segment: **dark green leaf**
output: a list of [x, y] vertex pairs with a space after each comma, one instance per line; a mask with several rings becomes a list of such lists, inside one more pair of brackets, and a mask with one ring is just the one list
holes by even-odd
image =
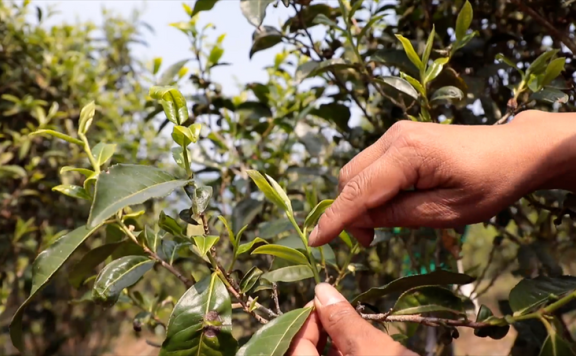
[[274, 203], [275, 205], [289, 214], [292, 214], [292, 208], [291, 203], [284, 190], [279, 186], [277, 182], [268, 175], [267, 174], [265, 179], [258, 171], [248, 170], [247, 173], [257, 186], [261, 192], [265, 195], [267, 199]]
[[312, 311], [312, 308], [305, 308], [303, 309], [297, 309], [284, 314], [273, 320], [259, 329], [245, 345], [237, 352], [236, 356], [252, 356], [256, 355], [277, 356], [282, 356], [287, 352], [293, 338], [300, 329]]
[[405, 80], [401, 78], [390, 76], [385, 77], [375, 78], [375, 81], [380, 84], [388, 85], [396, 89], [401, 92], [406, 94], [415, 99], [418, 99], [419, 95], [415, 88], [411, 84]]
[[308, 265], [295, 265], [281, 268], [271, 271], [262, 274], [261, 279], [265, 279], [271, 283], [280, 282], [296, 282], [302, 280], [311, 278], [314, 276], [311, 267]]
[[177, 222], [177, 220], [168, 215], [166, 215], [162, 210], [159, 217], [158, 226], [162, 229], [166, 231], [174, 236], [182, 236], [184, 230], [182, 226]]
[[396, 34], [396, 36], [400, 41], [401, 42], [405, 52], [412, 63], [420, 70], [424, 70], [424, 66], [421, 60], [414, 49], [410, 41], [402, 35]]
[[471, 24], [473, 17], [473, 10], [471, 5], [468, 0], [467, 0], [460, 12], [457, 18], [455, 33], [456, 31], [456, 38], [459, 42], [463, 39]]
[[373, 300], [391, 293], [403, 292], [418, 286], [431, 285], [463, 285], [471, 283], [475, 280], [474, 278], [463, 274], [455, 273], [442, 270], [438, 270], [427, 274], [404, 277], [395, 280], [381, 287], [372, 288], [354, 298], [351, 304], [357, 304], [355, 302]]
[[192, 17], [202, 11], [208, 11], [212, 9], [218, 0], [196, 0], [193, 11], [192, 10], [191, 17]]
[[22, 317], [24, 309], [30, 301], [52, 278], [76, 249], [91, 235], [97, 230], [99, 226], [89, 229], [85, 225], [78, 228], [56, 240], [49, 248], [40, 253], [33, 263], [32, 268], [32, 286], [30, 295], [18, 309], [12, 319], [10, 326], [10, 334], [13, 345], [22, 352], [24, 351], [24, 345], [22, 333]]
[[307, 216], [304, 224], [304, 228], [308, 229], [316, 225], [320, 217], [325, 211], [327, 209], [330, 207], [334, 200], [323, 200], [315, 206], [313, 210]]
[[92, 101], [82, 108], [80, 113], [79, 126], [78, 132], [81, 134], [85, 134], [87, 132], [91, 125], [95, 114], [95, 105], [94, 101]]
[[115, 151], [116, 147], [116, 144], [108, 144], [100, 143], [98, 144], [92, 148], [92, 154], [98, 165], [101, 166], [107, 162], [113, 155]]
[[311, 115], [315, 115], [335, 124], [341, 131], [348, 131], [349, 129], [348, 123], [350, 119], [351, 115], [350, 108], [343, 104], [332, 102], [334, 103], [322, 104], [316, 109], [311, 110]]
[[120, 241], [118, 242], [110, 243], [99, 246], [91, 250], [82, 257], [75, 265], [72, 269], [68, 277], [69, 283], [76, 288], [80, 288], [85, 279], [92, 274], [94, 269], [103, 262], [120, 246], [126, 242]]
[[[488, 336], [493, 339], [498, 340], [504, 338], [507, 334], [510, 328], [509, 325], [500, 326], [491, 326], [480, 328], [475, 329], [474, 332], [475, 336], [482, 337], [486, 337]], [[481, 322], [486, 321], [491, 318], [493, 318], [493, 314], [491, 310], [487, 307], [485, 305], [481, 305], [476, 320], [477, 322]]]
[[532, 279], [524, 279], [517, 284], [511, 291], [509, 297], [510, 306], [515, 315], [523, 315], [532, 312], [557, 299], [571, 292], [576, 291], [576, 277], [568, 276], [564, 276], [551, 278], [542, 276]]
[[554, 333], [548, 335], [544, 342], [540, 351], [539, 356], [575, 356], [576, 353], [572, 345], [561, 337], [558, 333]]
[[243, 226], [249, 225], [260, 212], [262, 210], [263, 202], [250, 198], [245, 198], [238, 203], [234, 208], [232, 214], [232, 228], [234, 232], [238, 232]]
[[42, 135], [50, 135], [61, 139], [66, 141], [70, 143], [76, 144], [83, 147], [85, 145], [82, 141], [56, 131], [52, 130], [41, 129], [33, 132], [29, 134], [29, 136]]
[[107, 307], [114, 305], [117, 301], [123, 290], [137, 283], [144, 274], [152, 268], [155, 262], [144, 256], [125, 256], [110, 263], [100, 272], [94, 284], [92, 297], [94, 301]]
[[214, 273], [191, 287], [180, 299], [174, 308], [169, 320], [165, 339], [160, 350], [160, 356], [180, 356], [195, 355], [218, 356], [234, 356], [237, 348], [237, 342], [232, 335], [232, 310], [230, 298], [226, 288], [218, 276]]
[[126, 165], [114, 165], [105, 173], [101, 174], [97, 182], [93, 201], [88, 222], [89, 227], [98, 225], [124, 207], [136, 204], [140, 204], [152, 198], [156, 198], [165, 196], [172, 192], [173, 190], [188, 184], [188, 180], [177, 180], [172, 175], [152, 166], [134, 165]]
[[275, 1], [271, 0], [241, 0], [240, 5], [242, 13], [249, 22], [253, 25], [257, 27], [261, 26], [263, 20], [266, 14], [266, 9], [268, 5]]
[[176, 125], [180, 125], [188, 120], [188, 111], [186, 101], [184, 97], [176, 88], [165, 86], [154, 86], [150, 88], [149, 93], [150, 97], [159, 101], [163, 108], [167, 119]]
[[266, 239], [274, 238], [282, 233], [293, 229], [292, 223], [286, 218], [282, 218], [280, 219], [276, 219], [269, 221], [263, 223], [258, 226], [259, 233], [258, 234], [261, 238]]
[[263, 273], [258, 267], [254, 266], [245, 274], [240, 283], [240, 291], [244, 294], [245, 294], [251, 290], [255, 285], [258, 281], [260, 277]]
[[327, 60], [320, 62], [311, 61], [304, 63], [297, 68], [295, 76], [295, 79], [298, 83], [307, 78], [319, 75], [325, 72], [333, 70], [338, 70], [350, 68], [355, 68], [354, 64], [347, 62], [341, 58], [332, 58], [334, 59]]
[[79, 186], [73, 185], [60, 185], [53, 187], [52, 190], [59, 192], [67, 196], [79, 199], [82, 199], [90, 201], [91, 199], [90, 195], [85, 191], [85, 189]]
[[246, 243], [239, 245], [237, 252], [237, 255], [240, 255], [247, 252], [251, 250], [255, 244], [260, 243], [262, 243], [267, 244], [268, 242], [262, 238], [256, 237], [255, 239], [247, 243]]
[[254, 31], [252, 38], [253, 41], [249, 56], [251, 58], [256, 53], [263, 50], [270, 48], [274, 46], [282, 41], [282, 35], [280, 31], [275, 28], [271, 26], [261, 26]]
[[159, 246], [161, 242], [161, 238], [158, 232], [153, 231], [149, 226], [145, 226], [144, 231], [141, 232], [139, 236], [139, 240], [143, 242], [151, 251], [156, 252], [157, 252]]
[[530, 66], [526, 72], [527, 77], [531, 74], [538, 75], [545, 72], [545, 71], [547, 67], [547, 62], [554, 56], [555, 56], [558, 51], [559, 50], [551, 50], [544, 53], [537, 58]]
[[448, 289], [436, 286], [421, 286], [409, 290], [402, 294], [396, 302], [393, 308], [393, 315], [406, 315], [419, 314], [433, 312], [448, 312], [456, 314], [464, 314], [465, 310], [464, 305], [461, 299]]
[[452, 86], [446, 86], [437, 90], [432, 96], [431, 101], [444, 100], [454, 99], [461, 100], [464, 98], [464, 94], [459, 88]]
[[271, 111], [269, 107], [265, 104], [261, 102], [245, 101], [236, 107], [236, 111], [246, 117], [247, 120], [254, 121], [258, 121], [262, 118], [269, 118], [273, 116]]
[[398, 68], [404, 72], [408, 73], [414, 76], [418, 75], [419, 70], [408, 58], [406, 54], [403, 50], [393, 49], [384, 49], [377, 51], [371, 55], [370, 60], [375, 62], [379, 64], [383, 64], [394, 67]]
[[270, 245], [261, 246], [254, 250], [251, 254], [265, 254], [272, 255], [285, 260], [298, 264], [303, 264], [305, 265], [310, 264], [304, 254], [295, 249], [279, 245], [270, 244]]
[[[173, 82], [174, 78], [189, 60], [190, 59], [185, 59], [175, 63], [166, 69], [162, 74], [158, 81], [158, 86], [164, 86], [169, 85]], [[201, 0], [196, 3], [197, 5], [199, 2], [203, 2], [206, 0]], [[152, 94], [149, 95], [154, 98]], [[157, 86], [152, 88], [158, 88]], [[155, 99], [160, 99], [159, 97]], [[210, 2], [211, 0], [206, 1]]]
[[531, 94], [531, 99], [550, 103], [558, 103], [563, 104], [568, 102], [569, 96], [565, 93], [559, 90], [550, 88], [546, 88]]
[[210, 250], [219, 240], [219, 236], [194, 236], [193, 238], [201, 256], [205, 256]]

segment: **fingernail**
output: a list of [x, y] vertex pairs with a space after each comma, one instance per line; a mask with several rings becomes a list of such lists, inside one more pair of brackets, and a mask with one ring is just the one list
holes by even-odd
[[319, 226], [317, 225], [313, 230], [310, 235], [309, 237], [309, 241], [308, 242], [309, 246], [315, 247], [316, 246], [317, 240], [319, 233]]
[[315, 296], [316, 294], [315, 300], [319, 302], [320, 306], [326, 306], [334, 304], [341, 302], [345, 302], [347, 301], [342, 294], [341, 294], [333, 287], [327, 283], [319, 283], [315, 288]]

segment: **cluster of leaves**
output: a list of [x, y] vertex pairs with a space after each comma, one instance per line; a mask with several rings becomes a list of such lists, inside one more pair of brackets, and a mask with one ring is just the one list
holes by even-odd
[[[83, 184], [62, 184], [57, 191], [91, 203], [88, 224], [64, 235], [42, 252], [30, 268], [31, 294], [15, 315], [10, 329], [15, 346], [24, 348], [19, 322], [38, 294], [78, 247], [102, 241], [79, 260], [69, 278], [75, 288], [89, 289], [83, 300], [122, 310], [129, 305], [141, 310], [134, 318], [134, 330], [148, 329], [163, 335], [161, 354], [282, 354], [311, 310], [299, 308], [312, 298], [313, 286], [323, 277], [342, 290], [349, 299], [369, 307], [376, 313], [363, 316], [382, 322], [398, 322], [400, 333], [393, 336], [419, 352], [425, 343], [416, 342], [424, 329], [418, 324], [432, 325], [442, 331], [436, 343], [448, 343], [457, 336], [456, 326], [474, 327], [477, 337], [503, 338], [512, 324], [519, 332], [516, 344], [531, 343], [531, 352], [566, 354], [571, 347], [561, 317], [576, 296], [573, 278], [564, 276], [557, 252], [572, 246], [573, 223], [560, 217], [571, 212], [570, 200], [554, 192], [527, 197], [485, 224], [498, 230], [487, 262], [475, 267], [472, 256], [461, 256], [463, 237], [453, 231], [392, 229], [378, 230], [371, 248], [362, 248], [344, 231], [339, 240], [318, 249], [307, 247], [307, 235], [336, 192], [337, 169], [401, 119], [457, 124], [503, 123], [523, 108], [571, 110], [566, 89], [575, 70], [564, 52], [546, 50], [542, 45], [548, 26], [510, 5], [476, 3], [474, 15], [471, 3], [459, 1], [427, 2], [403, 0], [393, 6], [374, 1], [339, 1], [338, 7], [312, 1], [282, 1], [293, 12], [281, 29], [262, 25], [266, 11], [273, 11], [272, 0], [242, 0], [239, 9], [255, 27], [250, 55], [284, 44], [268, 71], [268, 83], [249, 83], [238, 96], [226, 97], [211, 75], [223, 62], [225, 35], [210, 43], [211, 24], [199, 29], [197, 16], [216, 7], [218, 1], [197, 1], [193, 6], [183, 5], [191, 20], [172, 24], [189, 39], [198, 70], [188, 76], [185, 59], [160, 72], [162, 59], [154, 59], [151, 68], [155, 84], [138, 113], [143, 125], [158, 120], [160, 130], [172, 126], [172, 156], [179, 169], [151, 167], [157, 147], [148, 143], [147, 156], [135, 165], [136, 155], [118, 154], [117, 131], [106, 131], [103, 99], [87, 93], [78, 102], [94, 98], [98, 108], [90, 136], [102, 133], [111, 138], [91, 147], [86, 135], [96, 108], [89, 103], [66, 128], [32, 127], [24, 135], [34, 130], [66, 140], [81, 157], [87, 157], [91, 168], [76, 160], [63, 170], [85, 176]], [[539, 278], [522, 280], [502, 304], [499, 318], [484, 306], [468, 309], [487, 290], [477, 287], [485, 278], [492, 282], [517, 259], [516, 275]], [[166, 214], [149, 201], [174, 191], [184, 199], [170, 199], [178, 208]], [[548, 20], [569, 31], [562, 19], [573, 19], [570, 7], [557, 7]], [[170, 278], [157, 277], [170, 272], [187, 290], [170, 309], [178, 294]], [[188, 98], [174, 88], [188, 78], [196, 90]], [[322, 40], [313, 40], [310, 29], [321, 26], [326, 32]], [[351, 123], [351, 107], [363, 112], [359, 126]], [[571, 37], [548, 33], [571, 49]], [[470, 265], [468, 276], [457, 265], [461, 257]], [[140, 103], [145, 96], [140, 86], [132, 103]], [[465, 293], [462, 287], [474, 282], [474, 293]], [[551, 10], [546, 4], [537, 4], [541, 13]], [[300, 82], [316, 83], [303, 91]], [[534, 333], [532, 321], [544, 328]], [[163, 142], [161, 134], [150, 142]], [[120, 164], [109, 167], [110, 158]]]

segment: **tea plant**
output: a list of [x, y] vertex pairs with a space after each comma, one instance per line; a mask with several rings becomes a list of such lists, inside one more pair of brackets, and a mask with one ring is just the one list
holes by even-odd
[[[297, 307], [282, 311], [278, 283], [311, 286], [325, 280], [338, 287], [361, 266], [351, 261], [361, 253], [370, 253], [344, 231], [340, 236], [345, 258], [337, 258], [331, 247], [312, 248], [307, 245], [308, 235], [332, 200], [325, 200], [312, 204], [307, 215], [297, 214], [289, 190], [272, 177], [242, 164], [238, 171], [249, 176], [253, 184], [296, 233], [296, 239], [283, 238], [276, 241], [248, 235], [249, 225], [233, 228], [228, 216], [222, 216], [211, 207], [223, 204], [212, 186], [197, 178], [190, 148], [204, 151], [203, 136], [221, 148], [227, 146], [218, 133], [195, 122], [196, 115], [213, 110], [211, 99], [221, 99], [205, 71], [191, 78], [203, 89], [204, 97], [196, 99], [191, 118], [185, 97], [173, 86], [153, 86], [148, 94], [161, 107], [172, 130], [171, 137], [175, 146], [170, 152], [178, 169], [164, 169], [153, 166], [126, 163], [109, 165], [116, 149], [113, 143], [92, 144], [88, 138], [95, 116], [97, 103], [90, 103], [81, 110], [76, 137], [46, 129], [35, 131], [33, 135], [52, 135], [84, 151], [92, 167], [63, 167], [62, 173], [74, 171], [86, 176], [83, 185], [59, 185], [55, 190], [73, 198], [86, 200], [92, 204], [87, 224], [61, 237], [40, 254], [34, 262], [30, 296], [15, 314], [10, 329], [13, 344], [23, 352], [24, 346], [20, 322], [25, 306], [50, 280], [77, 248], [99, 230], [106, 230], [107, 243], [88, 252], [77, 264], [70, 277], [74, 285], [93, 284], [89, 300], [108, 308], [123, 300], [143, 310], [134, 320], [134, 328], [165, 326], [165, 335], [160, 354], [254, 355], [283, 355], [312, 309]], [[241, 1], [241, 10], [256, 28], [251, 55], [283, 41], [294, 46], [294, 52], [318, 60], [300, 61], [295, 75], [299, 81], [315, 76], [326, 76], [337, 86], [347, 90], [340, 77], [345, 72], [368, 89], [363, 100], [355, 91], [349, 94], [375, 128], [386, 129], [370, 112], [368, 97], [375, 95], [405, 109], [402, 118], [451, 125], [451, 120], [442, 117], [444, 107], [456, 104], [466, 97], [459, 77], [453, 85], [438, 86], [439, 78], [456, 53], [472, 41], [477, 33], [468, 31], [474, 15], [470, 3], [465, 3], [456, 20], [454, 40], [448, 48], [434, 49], [436, 34], [434, 26], [420, 55], [408, 38], [396, 35], [408, 61], [398, 75], [374, 75], [360, 51], [361, 43], [382, 17], [375, 15], [359, 32], [353, 14], [363, 5], [361, 0], [353, 4], [341, 0], [337, 9], [315, 14], [310, 21], [302, 12], [311, 10], [307, 3], [283, 1], [297, 12], [289, 26], [297, 28], [307, 21], [326, 26], [334, 43], [340, 34], [347, 50], [345, 58], [339, 58], [314, 44], [304, 45], [298, 38], [261, 25], [269, 0]], [[473, 327], [478, 337], [504, 338], [511, 325], [535, 319], [545, 326], [548, 335], [542, 346], [542, 354], [566, 355], [573, 352], [571, 342], [563, 337], [565, 329], [560, 314], [576, 297], [576, 281], [573, 277], [554, 275], [522, 280], [509, 293], [510, 314], [498, 318], [483, 304], [472, 317], [467, 304], [475, 295], [463, 293], [460, 287], [475, 282], [472, 276], [443, 269], [439, 264], [429, 273], [397, 278], [382, 286], [365, 288], [351, 299], [364, 319], [380, 323], [421, 324], [438, 328], [448, 342], [459, 336], [456, 327]], [[524, 70], [502, 55], [501, 60], [515, 68], [522, 79], [514, 87], [506, 113], [495, 122], [502, 125], [522, 108], [543, 101], [559, 104], [567, 101], [567, 95], [550, 84], [564, 70], [565, 58], [555, 58], [557, 51], [547, 51]], [[165, 290], [152, 303], [135, 288], [144, 275], [157, 272], [156, 267], [166, 269], [188, 289], [173, 306], [167, 323], [160, 316], [174, 300]], [[187, 205], [176, 218], [160, 212], [151, 226], [142, 223], [141, 216], [149, 211], [133, 211], [130, 207], [144, 205], [148, 200], [166, 197], [173, 192], [188, 197]], [[232, 328], [239, 318], [234, 309], [241, 310], [262, 325], [247, 342], [240, 343], [232, 336]], [[193, 48], [200, 62], [203, 48], [197, 44], [203, 35], [192, 21], [174, 25], [195, 41]], [[348, 127], [333, 113], [341, 104], [335, 102], [314, 111], [315, 115], [331, 120], [341, 132]], [[210, 69], [218, 64], [222, 53], [218, 41], [207, 54]], [[457, 232], [440, 231], [447, 250], [460, 243]], [[368, 303], [395, 295], [391, 308], [382, 312]], [[183, 257], [193, 261], [196, 269], [205, 268], [209, 273], [181, 269], [175, 262]], [[216, 1], [206, 1], [186, 10], [192, 15], [211, 9]], [[404, 341], [415, 331], [407, 326], [394, 338]], [[413, 241], [417, 233], [396, 228], [397, 234]], [[256, 111], [260, 106], [231, 103], [235, 109]], [[91, 276], [92, 270], [105, 261], [106, 266], [95, 276]], [[298, 117], [309, 115], [300, 102]], [[512, 240], [517, 237], [502, 228], [500, 232]], [[434, 252], [424, 251], [422, 258], [426, 262]], [[553, 212], [561, 218], [568, 207]], [[254, 86], [255, 96], [262, 94], [262, 88]], [[179, 73], [181, 66], [173, 72], [169, 82]], [[236, 123], [224, 115], [232, 129]], [[534, 205], [539, 203], [535, 197], [527, 197]], [[457, 251], [452, 257], [451, 263], [459, 258]], [[252, 193], [248, 184], [247, 195]]]

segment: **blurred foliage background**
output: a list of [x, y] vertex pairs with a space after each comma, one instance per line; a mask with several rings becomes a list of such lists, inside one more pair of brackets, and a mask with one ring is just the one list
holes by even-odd
[[[204, 124], [202, 143], [193, 153], [196, 176], [214, 188], [216, 201], [210, 210], [230, 217], [235, 232], [248, 223], [247, 238], [294, 239], [294, 232], [272, 205], [264, 201], [246, 175], [246, 168], [266, 172], [286, 187], [300, 220], [321, 200], [336, 196], [338, 169], [381, 136], [393, 124], [419, 112], [413, 101], [393, 88], [379, 85], [373, 80], [380, 75], [415, 72], [394, 34], [401, 34], [411, 40], [420, 54], [434, 23], [436, 32], [434, 57], [447, 51], [454, 39], [453, 25], [463, 1], [378, 0], [350, 1], [350, 7], [361, 6], [351, 18], [353, 42], [333, 25], [343, 18], [337, 3], [305, 0], [284, 1], [291, 9], [291, 17], [281, 28], [265, 27], [255, 30], [250, 56], [261, 50], [276, 51], [275, 61], [267, 67], [268, 81], [248, 83], [236, 96], [224, 96], [221, 85], [212, 81], [212, 75], [222, 64], [224, 34], [197, 25], [197, 19], [215, 0], [183, 5], [191, 20], [171, 25], [182, 35], [171, 39], [190, 46], [192, 60], [164, 64], [160, 57], [146, 64], [132, 54], [133, 45], [142, 42], [147, 27], [138, 17], [124, 18], [106, 12], [102, 29], [90, 24], [44, 26], [43, 21], [52, 14], [37, 10], [33, 3], [0, 1], [0, 341], [0, 354], [15, 354], [7, 333], [10, 319], [30, 289], [31, 263], [37, 254], [65, 232], [85, 223], [89, 207], [50, 190], [57, 184], [81, 182], [76, 173], [59, 174], [60, 166], [86, 166], [86, 156], [65, 142], [26, 134], [41, 128], [51, 128], [74, 135], [80, 108], [93, 99], [97, 105], [96, 128], [92, 129], [91, 140], [118, 143], [113, 162], [136, 162], [169, 167], [170, 148], [163, 136], [169, 133], [159, 107], [146, 94], [153, 84], [184, 86], [190, 105], [190, 121]], [[464, 100], [434, 107], [430, 116], [447, 124], [492, 125], [510, 110], [530, 108], [552, 111], [574, 111], [575, 45], [576, 4], [569, 0], [527, 1], [475, 0], [472, 28], [478, 35], [456, 53], [430, 89], [453, 85], [465, 92]], [[476, 288], [481, 302], [505, 314], [507, 293], [520, 277], [575, 273], [575, 224], [568, 218], [555, 226], [554, 217], [544, 207], [563, 208], [564, 192], [537, 193], [531, 202], [523, 199], [488, 222], [470, 227], [463, 241], [459, 235], [426, 229], [378, 231], [374, 246], [353, 255], [340, 240], [330, 245], [336, 260], [352, 259], [351, 269], [341, 272], [343, 290], [350, 296], [408, 274], [440, 267], [457, 270], [459, 257], [464, 271], [480, 278]], [[162, 342], [162, 331], [155, 328], [136, 333], [131, 326], [139, 310], [128, 300], [107, 311], [82, 298], [90, 286], [70, 287], [66, 274], [75, 264], [70, 260], [49, 286], [28, 307], [23, 321], [28, 343], [35, 355], [112, 354], [119, 335], [133, 335], [154, 343]], [[511, 103], [511, 88], [521, 80], [516, 70], [495, 59], [501, 53], [522, 69], [551, 47], [560, 50], [558, 56], [566, 58], [565, 72], [552, 84], [569, 95], [563, 105], [532, 101], [527, 95]], [[537, 355], [546, 332], [530, 325], [521, 325], [503, 341], [481, 340], [487, 348], [483, 354], [502, 354], [512, 347], [512, 355]], [[166, 291], [179, 296], [185, 289], [161, 269], [138, 286], [149, 304], [166, 302]], [[281, 305], [287, 309], [306, 304], [312, 292], [303, 282], [280, 290]], [[148, 203], [150, 215], [141, 217], [138, 223], [145, 224], [161, 210], [175, 217], [184, 197], [171, 196], [166, 204]], [[176, 262], [199, 277], [209, 271], [188, 257]], [[103, 232], [75, 254], [73, 260], [110, 239]], [[350, 65], [332, 62], [323, 69], [306, 70], [303, 62], [332, 60], [345, 59]], [[249, 336], [253, 323], [249, 319], [235, 331], [238, 337]], [[456, 354], [470, 346], [461, 341], [475, 337], [466, 331], [455, 345]], [[576, 332], [575, 318], [567, 314], [564, 318], [567, 334]], [[241, 261], [239, 268], [245, 271], [253, 262], [267, 270], [270, 261]], [[404, 331], [416, 335], [411, 346], [422, 352], [424, 343], [415, 331]], [[324, 27], [325, 36], [312, 38], [309, 28]], [[222, 226], [212, 218], [212, 229], [222, 231]]]

